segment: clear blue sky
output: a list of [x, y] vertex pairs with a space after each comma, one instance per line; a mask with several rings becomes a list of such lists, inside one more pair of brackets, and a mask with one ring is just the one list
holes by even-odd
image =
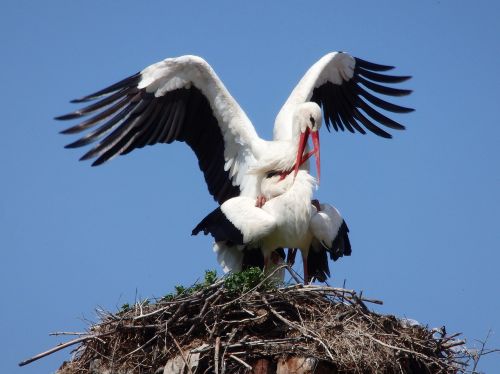
[[[138, 297], [162, 296], [178, 284], [192, 284], [206, 269], [217, 268], [209, 237], [190, 237], [191, 228], [215, 206], [205, 187], [194, 157], [184, 143], [142, 149], [96, 169], [77, 161], [83, 150], [69, 151], [62, 147], [75, 138], [57, 134], [65, 125], [51, 119], [76, 108], [67, 101], [106, 86], [161, 59], [190, 53], [203, 56], [213, 67], [252, 120], [261, 136], [270, 138], [274, 117], [297, 81], [312, 63], [329, 51], [343, 50], [371, 61], [398, 66], [397, 73], [414, 75], [405, 86], [415, 90], [414, 94], [397, 102], [417, 108], [415, 113], [397, 117], [407, 125], [407, 131], [396, 133], [393, 140], [341, 133], [322, 133], [322, 179], [318, 197], [339, 207], [351, 228], [353, 255], [334, 264], [332, 284], [340, 286], [345, 278], [348, 286], [385, 302], [377, 311], [415, 319], [432, 327], [446, 325], [449, 332], [463, 332], [471, 347], [492, 328], [491, 346], [500, 347], [499, 149], [500, 145], [499, 101], [500, 30], [498, 1], [292, 1], [210, 2], [64, 1], [36, 2], [3, 1], [0, 22], [2, 88], [0, 95], [2, 117], [0, 205], [0, 281], [3, 286], [0, 311], [0, 373], [51, 373], [70, 356], [69, 349], [21, 369], [16, 366], [20, 360], [51, 347], [64, 339], [48, 336], [48, 332], [83, 330], [87, 320], [95, 321], [95, 306], [111, 310]], [[498, 372], [500, 356], [490, 355], [482, 359], [480, 370], [490, 373]]]

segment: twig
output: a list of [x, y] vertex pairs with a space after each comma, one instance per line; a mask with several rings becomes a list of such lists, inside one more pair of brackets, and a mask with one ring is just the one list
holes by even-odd
[[450, 341], [446, 343], [442, 344], [442, 347], [446, 349], [449, 349], [456, 346], [464, 345], [466, 343], [465, 340], [457, 340], [455, 341]]
[[93, 336], [86, 336], [75, 339], [65, 343], [60, 344], [53, 348], [39, 354], [21, 362], [17, 365], [21, 366], [24, 366], [39, 359], [47, 356], [58, 351], [73, 345], [95, 338], [97, 336], [91, 335]]
[[168, 306], [164, 307], [163, 307], [146, 314], [142, 314], [134, 317], [133, 320], [137, 320], [149, 317], [165, 311], [171, 307], [171, 305]]
[[193, 373], [188, 362], [188, 361], [184, 355], [184, 353], [181, 348], [174, 336], [170, 333], [172, 332], [168, 332], [169, 335], [174, 342], [186, 366], [187, 371], [188, 369], [189, 374], [193, 374]]
[[247, 363], [241, 359], [237, 357], [233, 354], [231, 354], [228, 356], [242, 365], [249, 370], [253, 369], [252, 368], [252, 366], [251, 366]]
[[219, 374], [219, 361], [220, 343], [220, 337], [216, 337], [215, 348], [214, 356], [215, 368], [215, 374]]
[[247, 318], [239, 320], [223, 320], [220, 322], [231, 324], [231, 323], [244, 324], [248, 322], [254, 322], [266, 317], [267, 317], [268, 313], [263, 314], [256, 317], [251, 318]]
[[321, 345], [322, 345], [328, 355], [332, 361], [336, 361], [335, 360], [327, 345], [320, 339], [307, 329], [290, 321], [282, 316], [277, 312], [274, 309], [269, 303], [265, 297], [266, 296], [262, 296], [262, 300], [270, 310], [272, 314], [273, 314], [284, 323], [301, 332], [303, 335], [316, 341]]
[[394, 346], [386, 343], [376, 338], [371, 335], [365, 333], [361, 333], [362, 335], [379, 344], [388, 348], [398, 351], [402, 351], [422, 358], [428, 361], [431, 359], [429, 357], [425, 355], [415, 351], [401, 347]]
[[[223, 289], [221, 288], [211, 295], [207, 297], [204, 304], [196, 318], [201, 322], [204, 318], [206, 314], [205, 315], [206, 308], [207, 310], [208, 305], [212, 305], [213, 303], [208, 304], [210, 300], [211, 302], [214, 298], [216, 303], [221, 296], [222, 292]], [[196, 326], [194, 322], [188, 331], [185, 335], [189, 337]]]
[[292, 277], [298, 284], [303, 283], [303, 279], [302, 281], [300, 278], [290, 264], [289, 265], [288, 263], [286, 268]]
[[[293, 337], [289, 338], [286, 338], [270, 340], [266, 340], [248, 341], [240, 342], [228, 345], [222, 342], [222, 347], [227, 347], [229, 349], [249, 347], [264, 345], [284, 344], [296, 342], [303, 339], [300, 337]], [[214, 346], [205, 346], [199, 347], [194, 349], [189, 352], [191, 353], [203, 353], [211, 350], [215, 348]]]
[[484, 341], [480, 341], [481, 343], [481, 347], [480, 351], [474, 359], [474, 365], [472, 371], [472, 373], [475, 373], [476, 371], [477, 366], [480, 359], [484, 354], [486, 344], [489, 338], [491, 333], [491, 329], [489, 329], [486, 337]]
[[484, 356], [488, 354], [499, 352], [500, 352], [500, 349], [493, 349], [489, 350], [483, 351], [481, 355]]
[[225, 348], [223, 352], [221, 360], [222, 360], [222, 374], [226, 373], [225, 372], [225, 362], [224, 358], [225, 356], [229, 345], [236, 334], [237, 330], [236, 328], [233, 328], [227, 341], [226, 347]]
[[295, 286], [291, 286], [283, 288], [283, 290], [294, 289], [292, 290], [303, 291], [324, 291], [342, 293], [346, 293], [350, 295], [353, 295], [357, 293], [353, 290], [341, 288], [325, 286], [313, 285], [293, 285]]
[[120, 358], [122, 359], [126, 357], [130, 356], [135, 353], [139, 351], [145, 347], [158, 337], [159, 336], [155, 335], [145, 343], [140, 346], [132, 351], [126, 354], [122, 357]]
[[125, 329], [135, 330], [150, 329], [159, 329], [164, 325], [159, 323], [160, 324], [141, 325], [122, 325], [118, 328]]
[[64, 335], [81, 336], [87, 336], [91, 335], [87, 332], [51, 332], [53, 333], [49, 333], [49, 336], [57, 336]]
[[355, 294], [352, 296], [354, 301], [359, 305], [361, 306], [363, 310], [368, 311], [368, 309], [366, 305], [364, 304], [362, 296], [363, 292], [361, 289], [359, 296], [359, 297]]
[[453, 339], [458, 336], [462, 334], [463, 333], [457, 332], [459, 333], [456, 333], [449, 335], [446, 336], [441, 340], [445, 342]]
[[379, 305], [383, 305], [383, 301], [377, 299], [361, 298], [360, 299], [361, 301], [366, 302], [367, 302]]

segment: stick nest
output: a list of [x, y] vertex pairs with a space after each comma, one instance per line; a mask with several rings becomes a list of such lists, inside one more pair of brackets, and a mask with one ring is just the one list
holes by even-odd
[[125, 305], [116, 313], [99, 311], [100, 322], [89, 327], [88, 331], [77, 339], [79, 346], [75, 349], [72, 361], [63, 363], [58, 374], [91, 373], [162, 373], [166, 364], [181, 363], [186, 373], [249, 373], [259, 359], [266, 358], [271, 362], [290, 357], [301, 357], [313, 360], [320, 367], [332, 373], [464, 373], [468, 358], [464, 353], [464, 341], [455, 339], [458, 334], [450, 336], [391, 316], [377, 314], [368, 310], [365, 303], [378, 301], [365, 299], [352, 290], [330, 287], [299, 284], [277, 287], [261, 275], [237, 275], [217, 280], [212, 272], [207, 272], [205, 282], [188, 289], [179, 287], [176, 295], [169, 295], [159, 300], [138, 302], [131, 306]]

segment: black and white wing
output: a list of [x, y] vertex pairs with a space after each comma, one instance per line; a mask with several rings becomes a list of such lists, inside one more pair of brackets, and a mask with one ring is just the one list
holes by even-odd
[[310, 276], [315, 278], [323, 283], [330, 275], [328, 262], [327, 251], [330, 255], [330, 259], [336, 261], [341, 257], [351, 255], [352, 251], [349, 235], [349, 230], [346, 223], [337, 208], [325, 203], [321, 203], [319, 211], [314, 214], [311, 219], [309, 228], [313, 236], [308, 256], [308, 271]]
[[81, 138], [67, 145], [69, 149], [94, 144], [92, 148], [82, 156], [81, 160], [94, 159], [93, 166], [99, 165], [118, 155], [124, 155], [138, 148], [159, 143], [186, 142], [196, 155], [210, 193], [219, 204], [234, 196], [241, 195], [257, 196], [257, 176], [247, 173], [248, 168], [254, 163], [256, 150], [263, 145], [250, 121], [207, 62], [196, 56], [182, 56], [163, 60], [119, 82], [90, 95], [71, 101], [75, 103], [94, 102], [89, 105], [72, 113], [57, 117], [58, 120], [69, 120], [89, 116], [89, 118], [61, 132], [67, 134], [86, 132]]
[[410, 94], [411, 90], [395, 88], [388, 85], [407, 81], [411, 76], [396, 76], [380, 73], [394, 68], [391, 66], [381, 65], [369, 62], [342, 52], [333, 52], [324, 56], [309, 69], [294, 89], [276, 117], [274, 132], [274, 139], [289, 139], [291, 135], [291, 121], [295, 109], [299, 104], [310, 101], [315, 102], [322, 107], [325, 123], [328, 130], [356, 132], [364, 134], [368, 131], [385, 138], [393, 137], [382, 128], [402, 130], [404, 126], [383, 114], [379, 112], [376, 108], [395, 113], [407, 113], [413, 111], [413, 109], [397, 105], [380, 98], [376, 95], [395, 96], [404, 96]]

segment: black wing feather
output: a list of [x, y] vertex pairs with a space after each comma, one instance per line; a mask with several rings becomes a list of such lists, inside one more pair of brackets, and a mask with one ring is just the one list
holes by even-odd
[[370, 93], [358, 85], [356, 84], [352, 87], [357, 91], [358, 95], [364, 97], [368, 101], [374, 105], [387, 111], [398, 113], [408, 113], [413, 111], [413, 109], [405, 107], [390, 103], [375, 96]]
[[320, 282], [325, 282], [330, 275], [330, 273], [327, 254], [325, 249], [321, 248], [318, 250], [311, 248], [308, 253], [307, 262], [307, 266], [309, 275], [311, 279], [315, 279]]
[[365, 90], [367, 89], [379, 94], [390, 96], [404, 96], [410, 94], [412, 90], [394, 88], [384, 85], [403, 82], [411, 78], [408, 76], [397, 76], [378, 73], [393, 69], [394, 66], [382, 65], [355, 58], [355, 65], [353, 77], [339, 85], [328, 81], [313, 90], [311, 100], [322, 106], [326, 125], [329, 131], [332, 126], [335, 131], [342, 131], [346, 130], [353, 132], [366, 133], [365, 129], [379, 136], [387, 138], [393, 137], [381, 127], [385, 126], [392, 129], [403, 130], [404, 126], [376, 110], [376, 108], [395, 113], [408, 113], [414, 109], [401, 106], [386, 101]]
[[[68, 134], [77, 133], [91, 127], [115, 113], [122, 108], [133, 99], [133, 95], [129, 95], [116, 102], [116, 103], [100, 113], [77, 125], [61, 131], [62, 134]], [[76, 113], [72, 113], [64, 116], [57, 117], [54, 119], [61, 120], [67, 120], [83, 116], [85, 114], [78, 113], [77, 117], [72, 116]], [[127, 106], [123, 112], [121, 112], [112, 118], [122, 119], [121, 115], [127, 114], [132, 108], [132, 106]]]
[[95, 146], [82, 156], [81, 160], [95, 159], [92, 166], [97, 166], [118, 155], [126, 154], [137, 148], [158, 143], [170, 143], [174, 141], [186, 142], [193, 150], [198, 158], [200, 168], [204, 174], [209, 192], [219, 204], [232, 197], [240, 195], [239, 186], [233, 186], [228, 171], [224, 171], [224, 142], [221, 131], [208, 101], [198, 88], [193, 86], [170, 91], [159, 97], [137, 87], [141, 77], [138, 73], [97, 92], [72, 101], [78, 103], [100, 99], [100, 100], [72, 113], [57, 117], [56, 120], [69, 120], [90, 115], [88, 119], [63, 131], [64, 134], [75, 133], [94, 128], [79, 139], [67, 145], [66, 148], [75, 148], [95, 143]]
[[404, 96], [408, 95], [413, 91], [405, 89], [399, 89], [391, 87], [381, 85], [367, 80], [360, 76], [356, 76], [353, 80], [358, 82], [362, 84], [366, 87], [375, 92], [386, 95], [393, 96]]
[[352, 254], [352, 250], [350, 241], [349, 236], [349, 229], [345, 221], [343, 221], [335, 238], [329, 250], [330, 254], [330, 258], [334, 261], [337, 261], [341, 257], [345, 256], [349, 256]]
[[71, 103], [80, 103], [90, 101], [107, 94], [112, 93], [126, 87], [130, 88], [131, 87], [136, 87], [139, 82], [141, 78], [140, 72], [137, 73], [122, 80], [101, 90], [94, 93], [78, 99], [71, 100]]
[[399, 76], [387, 75], [373, 72], [360, 67], [356, 68], [358, 74], [368, 79], [379, 82], [386, 83], [400, 83], [405, 81], [411, 78], [411, 76]]
[[339, 116], [342, 121], [350, 123], [352, 127], [356, 129], [359, 132], [364, 135], [366, 132], [357, 122], [354, 116], [353, 112], [353, 108], [352, 108], [348, 105], [346, 105], [346, 103], [339, 99]]
[[362, 67], [368, 70], [375, 71], [386, 71], [394, 69], [394, 66], [382, 65], [371, 62], [369, 62], [360, 58], [355, 58], [356, 62], [356, 66]]
[[359, 106], [352, 94], [352, 91], [345, 86], [341, 84], [340, 89], [342, 93], [347, 105], [349, 105], [349, 109], [351, 109], [352, 117], [361, 123], [366, 128], [370, 131], [382, 137], [387, 138], [391, 138], [392, 136], [374, 124], [367, 118], [357, 109]]
[[377, 111], [367, 104], [362, 100], [357, 100], [357, 105], [367, 114], [372, 118], [378, 122], [386, 126], [394, 129], [401, 130], [405, 129], [405, 127], [404, 126], [389, 118]]

